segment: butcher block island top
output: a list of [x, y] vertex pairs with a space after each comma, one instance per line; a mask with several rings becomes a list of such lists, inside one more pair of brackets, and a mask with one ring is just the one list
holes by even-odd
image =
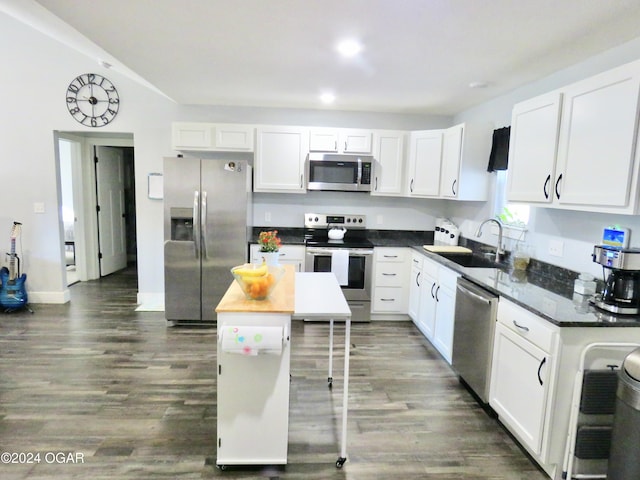
[[241, 312], [272, 313], [286, 313], [293, 314], [295, 307], [295, 267], [292, 265], [282, 265], [285, 269], [285, 273], [283, 277], [273, 290], [268, 298], [264, 300], [248, 300], [240, 287], [230, 274], [231, 284], [222, 298], [215, 310], [218, 313]]

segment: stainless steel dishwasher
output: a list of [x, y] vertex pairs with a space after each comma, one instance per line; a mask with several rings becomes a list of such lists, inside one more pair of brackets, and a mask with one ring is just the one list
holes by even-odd
[[453, 346], [452, 353], [452, 367], [460, 377], [473, 391], [483, 403], [488, 404], [493, 343], [497, 311], [498, 296], [461, 277], [457, 282]]

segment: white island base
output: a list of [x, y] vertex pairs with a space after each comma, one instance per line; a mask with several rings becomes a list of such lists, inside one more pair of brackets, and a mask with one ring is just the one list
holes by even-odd
[[346, 436], [349, 365], [350, 324], [351, 312], [334, 275], [330, 273], [294, 273], [293, 268], [287, 267], [287, 272], [268, 300], [260, 302], [246, 300], [237, 284], [233, 283], [217, 307], [218, 358], [217, 451], [216, 464], [221, 468], [231, 465], [278, 465], [287, 463], [290, 368], [290, 335], [292, 318], [322, 318], [331, 320], [329, 377], [331, 386], [331, 358], [333, 347], [333, 320], [345, 320], [345, 358], [341, 454], [335, 465], [340, 469], [346, 460]]

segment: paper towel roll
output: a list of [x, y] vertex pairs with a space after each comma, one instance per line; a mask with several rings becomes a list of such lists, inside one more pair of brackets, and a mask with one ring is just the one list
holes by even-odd
[[339, 285], [348, 285], [349, 254], [348, 250], [339, 249], [332, 252], [331, 266], [331, 270], [337, 278]]
[[227, 353], [256, 356], [260, 354], [277, 355], [281, 355], [284, 341], [284, 327], [280, 326], [225, 326], [221, 330], [220, 350]]

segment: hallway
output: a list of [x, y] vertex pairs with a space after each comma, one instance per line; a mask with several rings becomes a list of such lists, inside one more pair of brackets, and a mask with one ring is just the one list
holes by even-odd
[[[328, 324], [293, 322], [292, 374], [288, 465], [284, 468], [231, 469], [223, 472], [215, 467], [216, 437], [216, 342], [215, 329], [168, 327], [161, 312], [136, 312], [136, 275], [127, 270], [98, 280], [79, 283], [71, 287], [72, 302], [65, 305], [33, 305], [34, 313], [22, 312], [0, 315], [0, 451], [40, 454], [40, 463], [0, 464], [0, 479], [56, 479], [225, 478], [342, 479], [534, 480], [548, 478], [535, 467], [503, 429], [476, 404], [442, 360], [409, 321], [353, 324], [352, 335], [348, 460], [343, 469], [334, 467], [339, 450], [339, 429], [342, 392], [339, 380], [330, 391], [326, 384]], [[61, 452], [78, 463], [46, 461], [48, 452]], [[341, 372], [342, 359], [337, 351], [334, 372]], [[344, 341], [338, 326], [336, 342]]]

